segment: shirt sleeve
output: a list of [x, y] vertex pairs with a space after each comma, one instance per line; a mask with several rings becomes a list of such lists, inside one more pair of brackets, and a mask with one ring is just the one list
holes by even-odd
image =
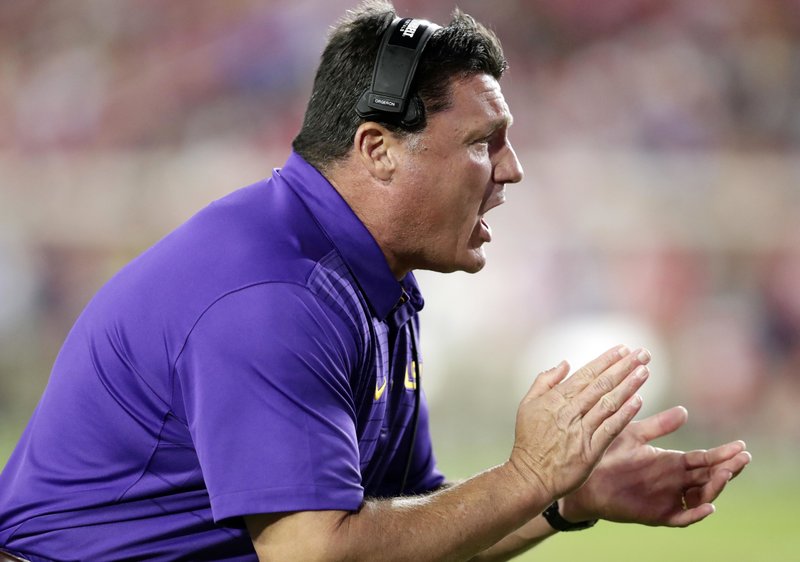
[[304, 287], [285, 283], [268, 283], [249, 287], [221, 298], [204, 313], [191, 333], [176, 368], [187, 414], [187, 419], [209, 495], [215, 521], [248, 514], [323, 509], [355, 510], [363, 502], [354, 406], [349, 379], [358, 358], [358, 344], [351, 328]]

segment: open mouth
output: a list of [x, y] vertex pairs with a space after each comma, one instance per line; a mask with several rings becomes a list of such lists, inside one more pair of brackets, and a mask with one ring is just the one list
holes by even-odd
[[479, 223], [480, 227], [480, 239], [484, 242], [491, 242], [492, 238], [491, 228], [482, 216]]
[[485, 219], [485, 214], [494, 208], [504, 203], [505, 201], [505, 193], [503, 189], [501, 189], [492, 196], [491, 196], [480, 215], [479, 227], [479, 237], [482, 242], [491, 242], [492, 238], [491, 228]]

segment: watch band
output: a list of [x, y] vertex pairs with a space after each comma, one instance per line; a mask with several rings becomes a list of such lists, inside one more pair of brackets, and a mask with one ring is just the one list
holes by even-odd
[[573, 523], [563, 518], [559, 511], [558, 499], [556, 500], [547, 508], [546, 508], [542, 514], [553, 529], [560, 531], [575, 531], [584, 530], [592, 527], [597, 523], [597, 519], [578, 522]]

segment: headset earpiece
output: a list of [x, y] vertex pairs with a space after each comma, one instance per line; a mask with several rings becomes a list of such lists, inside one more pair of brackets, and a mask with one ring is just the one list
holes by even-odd
[[421, 122], [424, 117], [424, 106], [418, 96], [410, 96], [410, 90], [421, 55], [430, 37], [440, 26], [424, 20], [408, 18], [394, 18], [382, 37], [375, 64], [370, 89], [364, 92], [356, 106], [357, 115], [365, 119], [378, 119], [412, 127]]

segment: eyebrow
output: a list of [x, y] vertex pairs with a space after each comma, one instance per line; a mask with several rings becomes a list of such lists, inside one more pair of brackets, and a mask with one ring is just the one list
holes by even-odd
[[510, 127], [513, 123], [513, 117], [509, 112], [485, 123], [482, 127], [473, 129], [470, 131], [465, 131], [467, 140], [471, 142], [475, 140], [489, 137], [495, 134], [498, 130]]
[[500, 129], [505, 128], [511, 127], [513, 123], [513, 116], [510, 114], [506, 114], [503, 116], [498, 118], [491, 121], [486, 129], [490, 134], [495, 132]]
[[499, 130], [510, 127], [513, 123], [513, 117], [509, 114], [507, 114], [491, 121], [477, 133], [480, 138], [493, 135], [495, 133]]

